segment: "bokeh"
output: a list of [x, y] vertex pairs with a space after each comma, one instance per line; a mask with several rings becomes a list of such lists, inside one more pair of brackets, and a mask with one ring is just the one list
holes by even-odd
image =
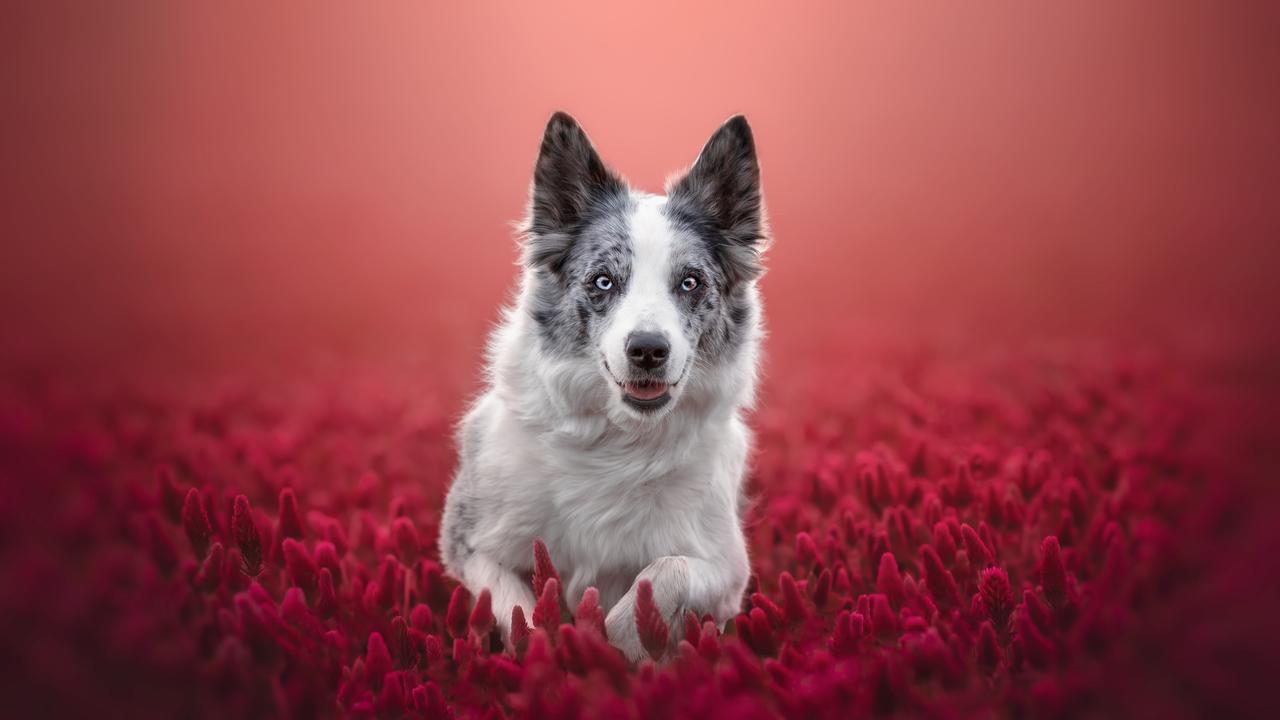
[[5, 33], [5, 237], [1, 270], [6, 355], [96, 365], [145, 353], [172, 366], [326, 352], [431, 354], [470, 361], [516, 276], [512, 223], [521, 217], [541, 126], [555, 108], [576, 114], [610, 163], [640, 187], [659, 192], [667, 175], [687, 166], [713, 129], [732, 113], [745, 112], [757, 131], [775, 243], [765, 286], [774, 336], [787, 343], [831, 333], [833, 321], [866, 333], [967, 342], [982, 337], [1106, 336], [1207, 346], [1232, 342], [1274, 359], [1278, 215], [1280, 97], [1274, 91], [1276, 13], [1263, 4], [1085, 2], [1048, 8], [1007, 1], [908, 7], [851, 3], [428, 3], [372, 8], [349, 4], [155, 3], [42, 3], [13, 9]]

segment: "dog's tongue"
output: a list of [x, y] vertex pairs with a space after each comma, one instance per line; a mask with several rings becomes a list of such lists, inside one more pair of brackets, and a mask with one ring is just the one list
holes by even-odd
[[662, 396], [667, 391], [667, 384], [658, 382], [648, 383], [642, 383], [628, 382], [625, 389], [628, 395], [640, 400], [651, 400]]

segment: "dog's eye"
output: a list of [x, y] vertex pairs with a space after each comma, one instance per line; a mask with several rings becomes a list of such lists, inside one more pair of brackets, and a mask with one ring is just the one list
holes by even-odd
[[610, 291], [613, 287], [613, 280], [608, 275], [602, 274], [595, 278], [594, 283], [595, 287], [603, 291]]
[[698, 279], [693, 276], [688, 276], [682, 280], [680, 287], [683, 292], [690, 292], [698, 287], [699, 283]]

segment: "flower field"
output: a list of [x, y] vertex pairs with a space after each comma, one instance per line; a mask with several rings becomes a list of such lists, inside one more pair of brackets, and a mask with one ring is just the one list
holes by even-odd
[[[277, 377], [247, 373], [200, 380], [77, 382], [38, 371], [7, 385], [0, 399], [0, 574], [0, 616], [8, 655], [4, 671], [19, 715], [124, 717], [731, 718], [899, 716], [914, 717], [1225, 717], [1255, 715], [1268, 701], [1254, 684], [1268, 681], [1276, 607], [1274, 531], [1254, 520], [1255, 496], [1217, 440], [1213, 399], [1190, 368], [1156, 356], [1064, 348], [1033, 352], [791, 354], [773, 360], [754, 425], [758, 433], [747, 524], [754, 573], [740, 614], [724, 628], [641, 602], [636, 615], [652, 659], [632, 667], [606, 643], [595, 596], [562, 597], [550, 547], [530, 579], [541, 599], [504, 649], [485, 596], [472, 597], [441, 572], [434, 539], [453, 462], [451, 427], [471, 389], [444, 376], [346, 366]], [[686, 629], [678, 646], [664, 642], [675, 621]]]

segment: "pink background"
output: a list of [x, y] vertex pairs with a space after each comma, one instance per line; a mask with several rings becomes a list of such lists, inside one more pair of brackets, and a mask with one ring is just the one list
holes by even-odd
[[765, 285], [776, 344], [798, 343], [836, 326], [871, 336], [960, 340], [1078, 336], [1242, 348], [1252, 364], [1275, 358], [1280, 101], [1276, 88], [1278, 12], [1241, 3], [1065, 3], [1033, 8], [1022, 2], [858, 5], [647, 3], [581, 3], [534, 10], [531, 3], [297, 4], [47, 4], [6, 11], [4, 81], [4, 240], [0, 282], [6, 356], [96, 366], [145, 357], [180, 366], [322, 352], [422, 355], [470, 363], [516, 275], [510, 223], [520, 217], [542, 123], [558, 107], [577, 115], [610, 163], [644, 189], [659, 190], [666, 174], [687, 165], [719, 121], [745, 111], [756, 130], [776, 241]]

